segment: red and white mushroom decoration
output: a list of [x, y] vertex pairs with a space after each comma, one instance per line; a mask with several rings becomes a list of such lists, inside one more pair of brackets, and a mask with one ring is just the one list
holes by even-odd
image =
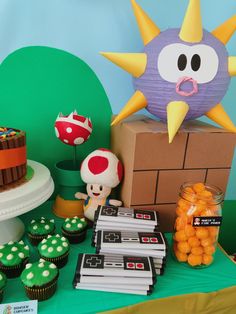
[[86, 186], [87, 194], [79, 192], [75, 193], [75, 197], [78, 199], [84, 199], [84, 203], [83, 208], [85, 217], [91, 221], [94, 221], [94, 217], [96, 209], [100, 205], [105, 206], [103, 205], [121, 206], [122, 202], [119, 200], [109, 198], [112, 188], [116, 187], [120, 182], [123, 176], [123, 168], [122, 164], [116, 156], [109, 150], [101, 148], [94, 151], [87, 156], [82, 163], [81, 168], [81, 177], [83, 181], [87, 184]]
[[114, 188], [119, 184], [122, 179], [123, 175], [123, 165], [116, 156], [108, 149], [101, 148], [94, 151], [87, 156], [83, 162], [81, 166], [81, 177], [84, 182], [88, 184], [99, 184], [107, 187]]
[[75, 111], [70, 114], [71, 115], [64, 116], [63, 114], [59, 114], [55, 122], [55, 132], [57, 137], [64, 143], [71, 146], [75, 146], [80, 145], [87, 141], [89, 139], [90, 135], [92, 132], [92, 124], [90, 118], [87, 118], [81, 115], [78, 115], [76, 111]]

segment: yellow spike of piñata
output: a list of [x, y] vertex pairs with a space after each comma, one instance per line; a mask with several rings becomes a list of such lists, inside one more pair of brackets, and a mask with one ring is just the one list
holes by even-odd
[[186, 42], [193, 43], [197, 43], [201, 41], [203, 36], [203, 32], [201, 15], [200, 6], [200, 0], [190, 0], [182, 26], [179, 35], [180, 39]]
[[136, 19], [138, 24], [141, 35], [144, 45], [146, 45], [151, 41], [157, 36], [160, 34], [160, 30], [156, 25], [143, 10], [136, 2], [135, 0], [131, 0], [131, 1]]
[[146, 107], [147, 105], [147, 101], [145, 97], [142, 92], [138, 91], [137, 90], [134, 94], [123, 108], [116, 118], [113, 121], [111, 125], [115, 125], [117, 124], [124, 119], [128, 117], [134, 113]]
[[221, 104], [217, 104], [216, 106], [212, 108], [209, 112], [206, 113], [206, 116], [216, 123], [223, 127], [224, 128], [232, 132], [236, 133], [236, 128], [226, 112]]
[[226, 45], [234, 33], [236, 29], [236, 15], [233, 16], [227, 20], [213, 31], [212, 32], [213, 35], [225, 45]]
[[180, 127], [186, 116], [189, 110], [189, 107], [187, 103], [182, 101], [171, 101], [167, 106], [167, 122], [169, 139], [169, 143], [172, 143], [173, 140]]
[[115, 64], [120, 67], [127, 72], [128, 72], [135, 77], [140, 77], [145, 71], [147, 63], [147, 55], [144, 53], [117, 53], [105, 52], [101, 52], [101, 54]]

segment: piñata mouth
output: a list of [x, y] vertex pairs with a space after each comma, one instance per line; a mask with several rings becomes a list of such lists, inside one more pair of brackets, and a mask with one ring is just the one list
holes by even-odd
[[[191, 96], [197, 93], [198, 93], [198, 86], [197, 81], [190, 77], [181, 77], [178, 81], [176, 85], [176, 93], [182, 96], [186, 97]], [[187, 90], [184, 90], [185, 89]]]

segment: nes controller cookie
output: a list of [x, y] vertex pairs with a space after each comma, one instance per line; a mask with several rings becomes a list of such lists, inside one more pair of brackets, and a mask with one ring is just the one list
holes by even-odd
[[[113, 285], [112, 287], [110, 286], [103, 286], [99, 285], [93, 286], [85, 284], [79, 284], [75, 286], [75, 289], [84, 290], [101, 291], [105, 292], [122, 293], [126, 294], [143, 295], [150, 295], [152, 292], [152, 290], [144, 290], [124, 289]], [[145, 286], [144, 288], [146, 288]]]
[[166, 249], [167, 247], [165, 239], [161, 232], [151, 233], [136, 232], [128, 231], [111, 231], [101, 230], [97, 232], [96, 243], [96, 247], [99, 249], [107, 248], [122, 249], [129, 249], [156, 250], [160, 250], [166, 253]]
[[156, 275], [154, 263], [151, 257], [146, 257], [124, 256], [120, 255], [114, 256], [107, 255], [87, 254], [79, 254], [73, 285], [75, 286], [78, 281], [80, 276], [96, 276], [129, 277], [152, 278], [154, 283], [156, 279]]
[[119, 254], [129, 256], [129, 255], [136, 256], [141, 256], [145, 257], [150, 256], [153, 258], [161, 259], [165, 259], [167, 254], [165, 250], [147, 250], [135, 249], [137, 250], [129, 249], [125, 249], [107, 248], [102, 248], [96, 247], [96, 253], [99, 254]]
[[95, 223], [98, 221], [107, 221], [121, 223], [138, 224], [142, 224], [143, 226], [147, 225], [157, 227], [155, 226], [159, 226], [159, 217], [157, 212], [153, 210], [141, 210], [129, 208], [122, 207], [108, 206], [98, 206], [98, 207], [95, 213], [95, 220], [94, 218]]
[[138, 285], [145, 286], [143, 285], [153, 286], [154, 284], [154, 279], [152, 278], [123, 277], [105, 276], [100, 276], [82, 275], [77, 277], [76, 285], [77, 284], [78, 286], [78, 283], [85, 284], [103, 284], [112, 285], [116, 284], [123, 285], [128, 285], [132, 284], [134, 286]]
[[153, 258], [154, 263], [161, 264], [165, 266], [166, 264], [166, 255], [164, 255], [164, 253], [158, 251], [158, 254], [156, 251], [152, 250], [145, 250], [145, 252], [140, 250], [140, 251], [136, 250], [132, 250], [128, 249], [126, 250], [121, 250], [103, 249], [99, 249], [101, 250], [96, 250], [96, 254], [115, 255], [121, 255], [128, 256], [133, 255], [131, 256], [147, 257], [149, 256]]
[[100, 221], [95, 222], [93, 226], [94, 231], [96, 232], [100, 230], [108, 230], [127, 231], [125, 230], [144, 232], [156, 232], [158, 231], [158, 227], [157, 226], [147, 225], [138, 224], [126, 223], [122, 223], [106, 221], [102, 221], [98, 220]]

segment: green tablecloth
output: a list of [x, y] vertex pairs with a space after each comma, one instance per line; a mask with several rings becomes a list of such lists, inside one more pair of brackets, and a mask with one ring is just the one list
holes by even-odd
[[[159, 276], [157, 282], [154, 293], [150, 296], [139, 296], [124, 294], [110, 293], [91, 291], [73, 290], [72, 283], [76, 265], [78, 253], [85, 252], [94, 253], [95, 249], [91, 245], [91, 229], [88, 233], [86, 241], [80, 244], [72, 245], [68, 264], [60, 270], [60, 276], [58, 282], [58, 288], [56, 294], [49, 300], [39, 303], [39, 313], [57, 314], [62, 313], [95, 313], [119, 308], [155, 299], [197, 292], [210, 292], [233, 286], [236, 286], [236, 266], [218, 247], [214, 264], [207, 268], [203, 269], [192, 269], [174, 261], [170, 253], [169, 255], [166, 270], [164, 276]], [[27, 300], [24, 290], [19, 278], [14, 279], [9, 279], [5, 292], [4, 303]], [[52, 218], [52, 202], [47, 202], [42, 206], [26, 214], [21, 217], [27, 226], [31, 219], [43, 216]], [[36, 260], [38, 257], [35, 249], [31, 247], [32, 261]], [[57, 231], [59, 232], [63, 220], [56, 217]], [[170, 242], [171, 238], [170, 233], [167, 237]]]

